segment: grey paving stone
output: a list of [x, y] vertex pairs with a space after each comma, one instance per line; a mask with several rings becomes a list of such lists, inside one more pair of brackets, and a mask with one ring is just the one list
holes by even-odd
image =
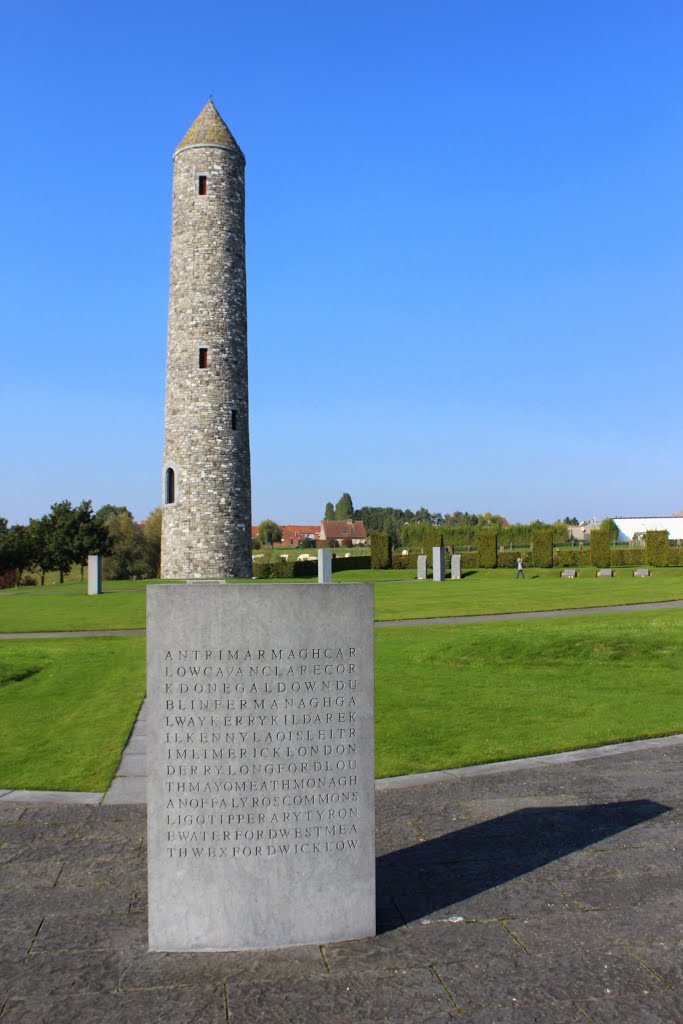
[[[6, 824], [13, 824], [17, 822], [25, 812], [25, 808], [21, 805], [11, 804], [4, 805], [0, 802], [0, 826]], [[7, 793], [11, 791], [0, 791], [0, 795], [4, 792]]]
[[655, 946], [634, 947], [634, 955], [659, 977], [683, 996], [683, 940], [678, 944], [670, 947], [660, 943]]
[[278, 984], [288, 982], [295, 985], [299, 979], [326, 975], [326, 968], [319, 946], [306, 946], [287, 949], [253, 953], [240, 952], [191, 954], [185, 953], [150, 953], [145, 950], [132, 950], [122, 958], [121, 990], [157, 988], [171, 988], [196, 985], [214, 985], [230, 981], [266, 983]]
[[21, 958], [27, 954], [35, 937], [41, 926], [43, 918], [34, 911], [23, 917], [11, 918], [1, 923], [0, 932], [0, 957], [6, 957]]
[[84, 823], [80, 828], [77, 834], [77, 841], [89, 841], [105, 843], [120, 841], [139, 841], [145, 839], [146, 829], [146, 818], [121, 820], [112, 818], [106, 813], [113, 809], [101, 807], [97, 818]]
[[130, 883], [110, 886], [101, 885], [76, 890], [72, 888], [20, 889], [5, 893], [0, 893], [0, 924], [23, 915], [32, 915], [36, 913], [44, 915], [83, 913], [104, 914], [129, 912], [134, 896], [134, 886]]
[[526, 1006], [519, 1008], [509, 1008], [497, 1007], [455, 1017], [454, 1020], [460, 1021], [464, 1024], [587, 1024], [586, 1016], [571, 1002], [558, 1002], [550, 1005], [535, 1007]]
[[62, 805], [67, 802], [74, 804], [85, 804], [98, 805], [104, 794], [99, 793], [64, 791], [13, 790], [0, 799], [15, 802], [22, 804], [38, 803], [42, 804], [51, 803]]
[[37, 954], [24, 957], [14, 968], [8, 990], [12, 996], [48, 998], [57, 993], [112, 991], [117, 987], [119, 972], [119, 956], [114, 953], [95, 953], [50, 954]]
[[146, 804], [146, 778], [142, 776], [132, 776], [128, 778], [117, 777], [113, 780], [112, 784], [103, 799], [103, 805], [120, 804]]
[[4, 864], [0, 873], [0, 892], [6, 892], [14, 890], [28, 890], [54, 887], [63, 869], [64, 861], [55, 858], [36, 861], [31, 861], [24, 859]]
[[473, 954], [478, 955], [511, 957], [518, 952], [518, 947], [508, 932], [497, 923], [473, 923], [442, 921], [416, 924], [389, 932], [375, 938], [342, 943], [329, 944], [324, 947], [324, 955], [334, 975], [337, 971], [370, 970], [423, 966], [456, 959]]
[[78, 951], [109, 951], [127, 949], [134, 945], [147, 947], [146, 921], [140, 915], [126, 914], [109, 914], [69, 916], [59, 915], [45, 917], [32, 949], [33, 953], [73, 952]]
[[657, 903], [640, 907], [636, 913], [632, 908], [551, 915], [516, 919], [506, 922], [506, 926], [524, 947], [531, 953], [561, 952], [593, 948], [603, 948], [622, 943], [636, 948], [656, 944], [675, 945], [683, 941], [683, 908], [677, 904]]
[[59, 887], [71, 888], [132, 883], [146, 876], [146, 865], [142, 858], [130, 858], [110, 860], [100, 858], [96, 860], [67, 862], [59, 879]]
[[117, 776], [138, 776], [146, 778], [146, 755], [143, 753], [134, 753], [127, 748], [122, 757], [117, 772]]
[[195, 986], [190, 989], [164, 989], [128, 993], [51, 995], [48, 1001], [42, 998], [9, 999], [1, 1018], [4, 1024], [92, 1024], [174, 1024], [226, 1024], [225, 994], [222, 987], [212, 988]]
[[469, 1011], [490, 1006], [524, 1006], [537, 1007], [557, 1002], [569, 1002], [582, 999], [603, 997], [607, 995], [641, 997], [665, 986], [624, 950], [573, 953], [563, 956], [520, 955], [510, 959], [482, 957], [457, 964], [437, 965], [438, 973], [446, 984], [459, 1008]]
[[620, 907], [636, 907], [652, 902], [683, 902], [683, 874], [660, 876], [639, 876], [625, 877], [618, 880], [618, 884], [614, 879], [583, 880], [579, 877], [565, 878], [556, 883], [559, 890], [566, 898], [578, 904], [584, 909], [606, 909]]
[[657, 991], [636, 999], [607, 999], [582, 1001], [578, 1004], [592, 1024], [679, 1024], [683, 1019], [683, 996], [674, 993]]
[[455, 898], [452, 890], [435, 895], [431, 893], [423, 894], [417, 892], [398, 894], [394, 903], [407, 921], [421, 920], [427, 918], [434, 919], [453, 916], [461, 916], [467, 920], [480, 921], [519, 917], [540, 913], [551, 913], [574, 909], [574, 905], [562, 897], [550, 883], [525, 879], [515, 879], [506, 884], [483, 890], [475, 895], [459, 899]]
[[443, 988], [428, 969], [326, 976], [285, 987], [231, 984], [226, 989], [230, 1024], [271, 1024], [275, 1021], [290, 1024], [310, 1024], [311, 1018], [331, 1024], [414, 1024], [428, 1019], [434, 1021], [451, 1019], [452, 1004]]

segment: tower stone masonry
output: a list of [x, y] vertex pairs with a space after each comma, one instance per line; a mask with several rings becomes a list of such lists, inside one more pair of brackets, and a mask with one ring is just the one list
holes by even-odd
[[210, 99], [180, 143], [174, 155], [171, 267], [166, 388], [161, 576], [172, 579], [251, 577], [251, 499], [248, 415], [247, 327], [244, 214], [244, 155]]

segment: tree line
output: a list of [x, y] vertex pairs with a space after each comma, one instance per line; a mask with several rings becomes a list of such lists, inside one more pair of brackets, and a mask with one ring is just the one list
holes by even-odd
[[431, 512], [422, 506], [414, 512], [410, 509], [367, 506], [355, 509], [350, 495], [345, 491], [337, 503], [326, 502], [324, 520], [362, 520], [368, 533], [387, 533], [395, 545], [402, 544], [409, 546], [417, 541], [424, 527], [458, 527], [506, 529], [516, 534], [523, 530], [525, 539], [535, 525], [551, 527], [566, 538], [566, 526], [579, 523], [576, 517], [567, 517], [562, 521], [547, 523], [536, 520], [532, 523], [511, 525], [503, 515], [489, 512], [475, 513], [457, 510], [446, 514]]
[[158, 578], [160, 569], [161, 527], [161, 508], [155, 509], [143, 524], [137, 524], [129, 510], [123, 506], [105, 505], [95, 512], [89, 499], [73, 507], [68, 499], [52, 504], [49, 513], [39, 518], [31, 518], [28, 523], [9, 526], [6, 518], [0, 517], [0, 586], [19, 585], [27, 580], [26, 573], [37, 573], [43, 586], [47, 572], [59, 572], [60, 583], [77, 565], [82, 579], [89, 554], [104, 555], [104, 576], [111, 579]]

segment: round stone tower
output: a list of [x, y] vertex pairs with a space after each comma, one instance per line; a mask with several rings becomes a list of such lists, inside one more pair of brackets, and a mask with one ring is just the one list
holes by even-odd
[[171, 266], [166, 391], [161, 576], [170, 579], [251, 577], [251, 501], [248, 409], [247, 332], [244, 212], [244, 155], [210, 100], [175, 150], [174, 161]]

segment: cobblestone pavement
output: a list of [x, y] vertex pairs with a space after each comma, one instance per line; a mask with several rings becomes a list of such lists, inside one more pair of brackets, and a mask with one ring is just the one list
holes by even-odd
[[267, 1024], [434, 1024], [456, 1020], [468, 1024], [677, 1024], [683, 1020], [683, 875], [680, 852], [683, 815], [683, 742], [626, 748], [607, 757], [530, 762], [511, 771], [506, 765], [377, 787], [378, 937], [367, 940], [255, 953], [149, 954], [146, 944], [145, 806], [0, 802], [0, 1024], [156, 1024]]

